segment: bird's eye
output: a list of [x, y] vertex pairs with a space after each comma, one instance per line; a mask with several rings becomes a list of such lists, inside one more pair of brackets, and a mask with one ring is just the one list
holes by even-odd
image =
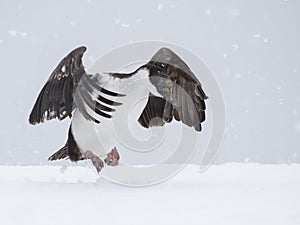
[[157, 73], [162, 74], [163, 74], [163, 70], [161, 69], [157, 69]]
[[165, 90], [163, 90], [164, 88], [160, 85], [158, 85], [157, 88], [158, 92], [161, 93]]

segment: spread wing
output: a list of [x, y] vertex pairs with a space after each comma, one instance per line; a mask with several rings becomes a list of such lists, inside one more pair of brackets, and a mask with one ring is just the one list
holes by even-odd
[[150, 76], [156, 79], [158, 83], [172, 82], [173, 84], [171, 90], [172, 95], [174, 99], [171, 103], [166, 98], [154, 96], [150, 94], [148, 100], [147, 104], [142, 113], [138, 121], [143, 127], [148, 128], [152, 126], [162, 126], [166, 123], [170, 123], [174, 117], [177, 121], [181, 121], [188, 126], [193, 127], [197, 131], [201, 131], [201, 124], [205, 119], [205, 112], [206, 106], [204, 100], [208, 98], [203, 90], [200, 82], [183, 60], [168, 48], [163, 48], [158, 51], [146, 65], [150, 70]]
[[87, 48], [83, 46], [77, 48], [71, 52], [64, 58], [61, 61], [52, 73], [39, 94], [29, 117], [29, 122], [34, 125], [55, 118], [62, 120], [67, 117], [71, 117], [75, 107], [78, 108], [85, 119], [99, 123], [100, 121], [96, 119], [96, 114], [106, 118], [111, 118], [112, 116], [108, 113], [115, 111], [111, 106], [122, 104], [109, 99], [104, 95], [114, 97], [123, 95], [107, 90], [101, 87], [101, 85], [98, 81], [96, 75], [94, 76], [86, 74], [82, 61], [82, 57]]

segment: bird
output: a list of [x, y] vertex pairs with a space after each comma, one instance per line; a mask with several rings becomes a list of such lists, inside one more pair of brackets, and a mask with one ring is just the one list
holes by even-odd
[[[136, 123], [146, 129], [153, 127], [158, 127], [175, 120], [180, 121], [187, 126], [192, 127], [199, 133], [202, 129], [202, 124], [205, 120], [205, 113], [206, 107], [205, 100], [209, 98], [205, 93], [199, 80], [186, 63], [173, 51], [169, 48], [163, 47], [156, 52], [148, 62], [129, 73], [113, 72], [101, 72], [88, 75], [83, 64], [82, 59], [88, 47], [80, 46], [73, 50], [62, 59], [50, 75], [37, 97], [29, 117], [29, 124], [36, 125], [54, 119], [63, 120], [67, 117], [71, 119], [65, 145], [49, 157], [49, 161], [64, 159], [68, 159], [74, 162], [82, 160], [91, 160], [98, 173], [102, 170], [105, 164], [109, 166], [115, 166], [119, 165], [120, 155], [116, 146], [116, 139], [113, 129], [114, 119], [121, 123], [132, 125]], [[138, 102], [133, 109], [133, 102]], [[100, 157], [105, 156], [104, 162]], [[113, 149], [107, 154], [109, 148]]]

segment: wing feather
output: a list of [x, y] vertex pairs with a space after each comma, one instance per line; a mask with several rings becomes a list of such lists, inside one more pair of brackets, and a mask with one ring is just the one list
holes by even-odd
[[30, 114], [29, 118], [29, 122], [34, 125], [55, 118], [62, 120], [67, 117], [71, 117], [74, 103], [73, 98], [73, 93], [75, 88], [76, 90], [77, 83], [85, 72], [82, 62], [82, 58], [83, 54], [86, 50], [86, 47], [82, 46], [77, 48], [71, 52], [64, 58], [62, 60], [54, 70], [39, 94], [37, 99]]
[[[145, 66], [150, 68], [150, 76], [155, 76], [162, 79], [160, 80], [171, 80], [174, 84], [172, 89], [172, 93], [175, 98], [175, 102], [172, 104], [165, 99], [160, 97], [149, 96], [147, 104], [138, 120], [142, 126], [147, 128], [153, 126], [161, 126], [165, 123], [171, 122], [174, 116], [176, 121], [181, 121], [185, 124], [192, 127], [197, 131], [201, 131], [201, 124], [205, 119], [205, 112], [206, 106], [204, 100], [208, 98], [204, 92], [201, 83], [183, 60], [168, 48], [163, 48], [159, 50]], [[161, 119], [159, 123], [151, 121], [156, 117], [155, 121], [158, 121], [157, 118]]]
[[[69, 116], [70, 118], [75, 107], [78, 109], [85, 119], [97, 123], [101, 122], [95, 118], [98, 115], [107, 118], [111, 118], [112, 116], [105, 112], [113, 112], [116, 110], [111, 107], [121, 105], [122, 103], [113, 101], [108, 97], [124, 97], [125, 95], [113, 92], [102, 87], [97, 78], [98, 74], [94, 75], [89, 75], [86, 73], [82, 63], [82, 57], [87, 48], [83, 46], [78, 48], [77, 48], [71, 52], [64, 58], [61, 61], [52, 73], [39, 94], [29, 117], [29, 122], [34, 125], [55, 118], [62, 120]], [[103, 103], [110, 105], [106, 107]], [[105, 93], [107, 97], [102, 96]]]

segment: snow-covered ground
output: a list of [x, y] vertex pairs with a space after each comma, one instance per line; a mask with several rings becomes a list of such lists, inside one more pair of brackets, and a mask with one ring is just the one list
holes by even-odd
[[99, 177], [90, 167], [74, 166], [70, 167], [50, 166], [18, 167], [0, 166], [0, 216], [1, 224], [24, 224], [37, 225], [70, 224], [74, 225], [81, 224], [121, 224], [126, 225], [165, 224], [206, 224], [226, 224], [235, 225], [256, 224], [271, 225], [282, 224], [287, 225], [300, 224], [300, 164], [288, 165], [230, 164], [211, 166], [207, 172], [199, 173], [199, 166], [189, 165], [174, 177], [167, 181], [157, 185], [140, 188], [122, 186], [108, 181]]

